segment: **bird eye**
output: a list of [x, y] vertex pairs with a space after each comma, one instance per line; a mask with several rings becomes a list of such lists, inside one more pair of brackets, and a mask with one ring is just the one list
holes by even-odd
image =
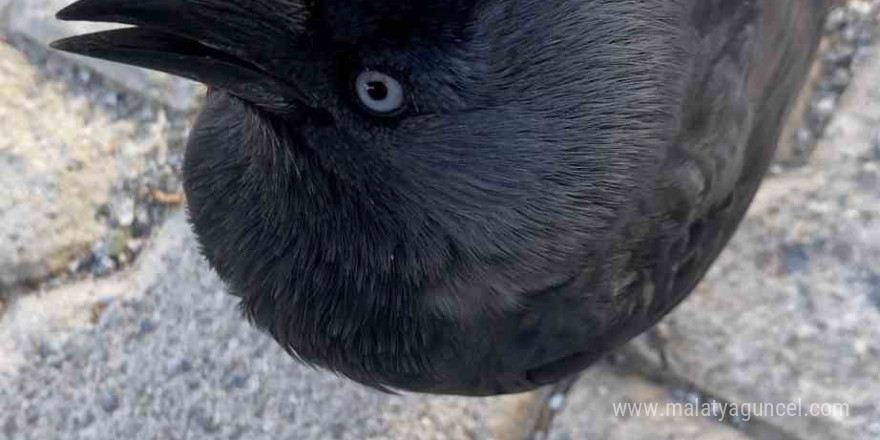
[[360, 101], [367, 109], [380, 114], [389, 114], [398, 110], [403, 106], [405, 99], [405, 92], [403, 87], [397, 80], [390, 76], [380, 72], [367, 70], [361, 73], [357, 77], [355, 86], [358, 97]]

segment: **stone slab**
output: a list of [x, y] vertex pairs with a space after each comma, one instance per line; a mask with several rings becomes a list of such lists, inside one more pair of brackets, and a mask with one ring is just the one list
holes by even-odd
[[[97, 208], [106, 203], [111, 189], [119, 178], [120, 164], [128, 164], [128, 159], [155, 146], [135, 141], [137, 124], [117, 119], [94, 105], [87, 97], [70, 95], [66, 84], [46, 78], [19, 52], [0, 41], [0, 119], [3, 133], [0, 137], [0, 291], [9, 286], [41, 279], [65, 269], [74, 256], [87, 250], [104, 233], [104, 226], [96, 217]], [[122, 151], [132, 151], [131, 156]]]

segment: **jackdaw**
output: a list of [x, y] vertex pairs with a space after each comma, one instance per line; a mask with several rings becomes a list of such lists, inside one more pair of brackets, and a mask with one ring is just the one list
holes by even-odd
[[300, 361], [327, 368], [371, 387], [481, 396], [522, 391], [560, 380], [590, 365], [606, 352], [650, 328], [688, 295], [735, 231], [772, 160], [782, 124], [806, 77], [830, 0], [81, 0], [60, 11], [59, 19], [123, 23], [133, 27], [68, 38], [53, 44], [57, 49], [162, 71], [208, 84], [207, 100], [187, 145], [184, 174], [189, 216], [206, 258], [240, 301], [246, 315]]

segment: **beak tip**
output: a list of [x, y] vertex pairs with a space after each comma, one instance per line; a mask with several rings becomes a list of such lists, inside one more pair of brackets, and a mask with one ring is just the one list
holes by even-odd
[[67, 39], [60, 39], [62, 40], [57, 40], [50, 43], [49, 42], [49, 47], [54, 50], [63, 51], [68, 51], [68, 46]]
[[89, 52], [87, 44], [83, 44], [82, 38], [78, 37], [70, 37], [57, 40], [49, 43], [49, 47], [54, 50], [55, 50], [72, 54], [83, 55], [88, 55]]

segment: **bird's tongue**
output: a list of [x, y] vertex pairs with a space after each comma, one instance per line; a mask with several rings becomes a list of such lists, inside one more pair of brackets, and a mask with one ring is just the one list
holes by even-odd
[[187, 0], [81, 0], [58, 12], [57, 17], [62, 20], [109, 22], [134, 25], [138, 27], [107, 31], [64, 39], [51, 44], [55, 49], [161, 71], [195, 80], [227, 91], [257, 105], [273, 109], [288, 107], [295, 103], [311, 106], [308, 97], [299, 92], [296, 87], [272, 75], [259, 59], [271, 60], [276, 46], [285, 41], [293, 41], [291, 23], [278, 23], [278, 12], [260, 11], [268, 3], [264, 0], [244, 2], [228, 0], [203, 1]]

